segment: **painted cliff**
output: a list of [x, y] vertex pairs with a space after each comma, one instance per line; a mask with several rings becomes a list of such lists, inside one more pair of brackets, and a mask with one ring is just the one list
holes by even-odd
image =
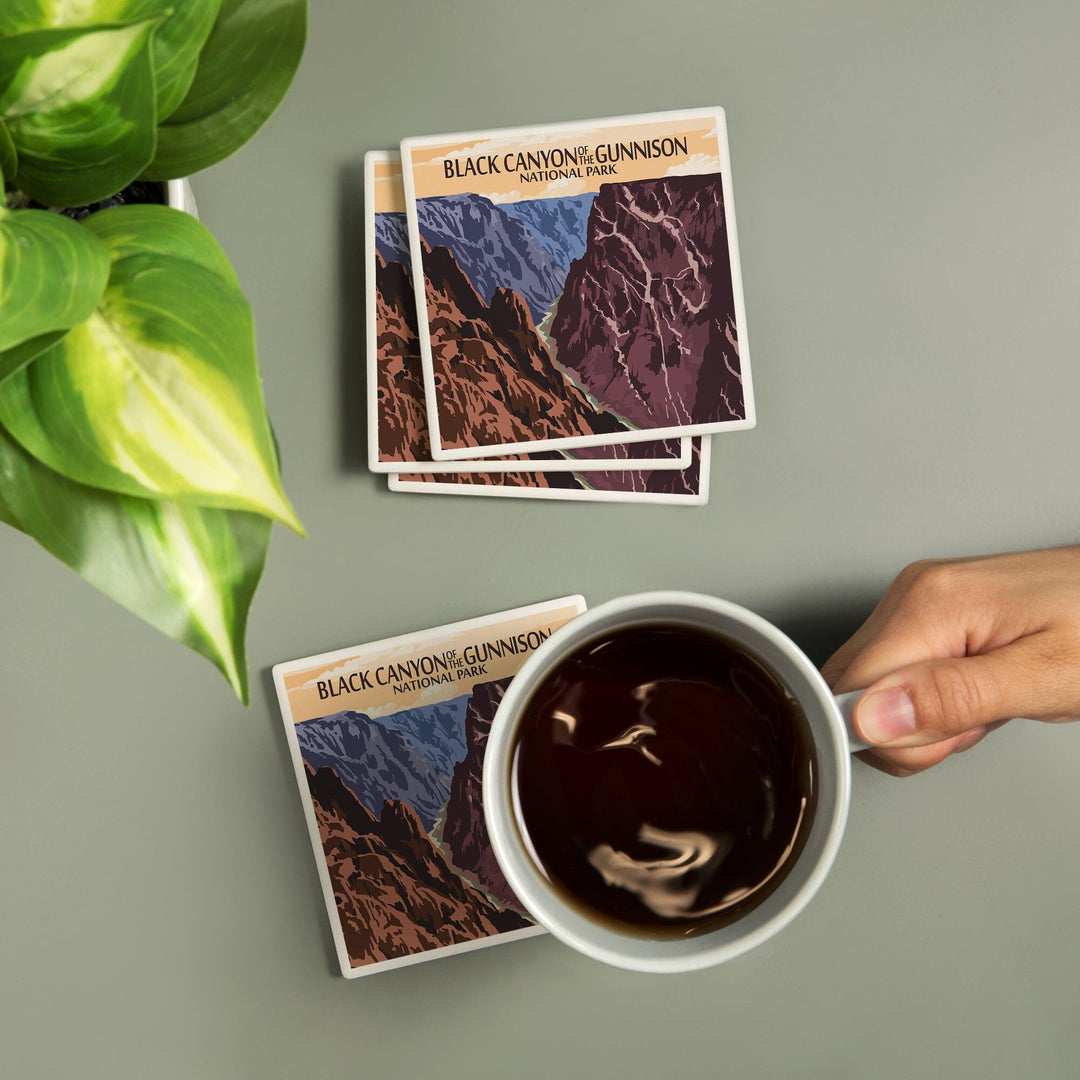
[[448, 247], [422, 245], [434, 375], [438, 393], [439, 422], [445, 447], [495, 445], [536, 440], [613, 433], [626, 429], [612, 414], [596, 408], [551, 357], [549, 349], [537, 331], [530, 309], [515, 291], [497, 287], [489, 305], [478, 292]]
[[403, 462], [431, 460], [431, 452], [425, 407], [424, 388], [412, 282], [405, 265], [398, 261], [386, 262], [381, 249], [376, 252], [376, 326], [378, 357], [376, 377], [378, 404], [378, 442], [380, 458], [386, 461]]
[[[448, 249], [481, 298], [490, 305], [498, 289], [513, 290], [523, 300], [535, 322], [541, 321], [561, 289], [565, 273], [529, 225], [519, 217], [509, 214], [486, 198], [475, 194], [423, 198], [416, 202], [418, 226], [422, 238], [431, 249], [442, 246]], [[558, 251], [556, 238], [547, 243]]]
[[306, 767], [306, 774], [348, 954], [353, 966], [401, 957], [432, 948], [460, 943], [529, 926], [530, 922], [515, 910], [502, 910], [460, 876], [430, 841], [419, 817], [407, 804], [392, 799], [385, 802], [378, 817], [365, 807], [331, 767]]
[[503, 904], [523, 911], [500, 870], [491, 847], [486, 827], [481, 799], [483, 760], [492, 721], [510, 680], [501, 680], [475, 686], [465, 717], [467, 748], [465, 756], [455, 767], [442, 832], [442, 840], [456, 866], [471, 876], [490, 894]]
[[434, 761], [430, 751], [404, 732], [359, 712], [348, 711], [298, 723], [295, 728], [302, 757], [312, 769], [330, 767], [368, 809], [378, 808], [386, 801], [405, 800], [413, 807], [426, 828], [431, 829], [448, 796], [454, 760], [445, 755]]
[[745, 418], [745, 411], [721, 178], [714, 174], [603, 185], [591, 206], [585, 255], [572, 264], [548, 330], [560, 364], [605, 408], [641, 428], [711, 423]]

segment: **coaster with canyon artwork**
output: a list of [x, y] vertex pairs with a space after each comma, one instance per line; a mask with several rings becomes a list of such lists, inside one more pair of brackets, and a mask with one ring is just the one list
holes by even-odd
[[[403, 139], [401, 153], [412, 265], [424, 268], [413, 283], [432, 458], [443, 461], [748, 429], [755, 422], [724, 113], [715, 108], [534, 127]], [[490, 401], [506, 402], [512, 393], [513, 408], [491, 409]]]
[[342, 974], [349, 978], [544, 932], [530, 920], [503, 877], [489, 844], [481, 800], [482, 764], [492, 718], [510, 680], [540, 643], [586, 608], [582, 596], [569, 597], [273, 666], [273, 676]]
[[[392, 491], [436, 494], [520, 497], [576, 501], [651, 503], [696, 506], [705, 505], [708, 500], [711, 447], [711, 437], [701, 436], [692, 439], [691, 463], [685, 468], [677, 470], [629, 470], [598, 472], [549, 473], [523, 472], [428, 474], [390, 474], [387, 484]], [[580, 448], [573, 453], [585, 453], [586, 449]]]
[[[366, 274], [366, 304], [369, 465], [373, 472], [396, 472], [406, 465], [426, 474], [517, 472], [517, 483], [503, 486], [507, 494], [523, 493], [529, 486], [548, 487], [539, 473], [550, 472], [684, 469], [691, 464], [690, 437], [646, 443], [617, 443], [561, 452], [554, 451], [457, 462], [435, 461], [431, 456], [411, 268], [400, 157], [397, 152], [370, 151], [365, 154]], [[527, 396], [534, 388], [524, 381], [519, 388], [526, 396], [519, 399], [511, 385], [499, 394], [489, 394], [483, 406], [488, 414], [504, 414], [493, 422], [505, 425], [515, 413], [531, 408]], [[475, 333], [487, 335], [484, 344], [493, 354], [508, 346], [496, 326], [475, 327]]]

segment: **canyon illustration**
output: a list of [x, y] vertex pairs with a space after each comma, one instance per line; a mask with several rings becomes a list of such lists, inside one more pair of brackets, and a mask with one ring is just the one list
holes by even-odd
[[349, 710], [298, 723], [295, 728], [347, 950], [352, 966], [356, 967], [532, 926], [505, 880], [490, 849], [481, 804], [482, 763], [491, 721], [509, 680], [477, 684], [470, 695], [375, 717]]
[[[441, 443], [444, 447], [491, 446], [551, 439], [722, 423], [746, 419], [732, 278], [720, 174], [707, 174], [603, 184], [595, 194], [495, 203], [480, 194], [434, 196], [416, 200]], [[389, 263], [391, 227], [377, 228], [380, 255]]]
[[[450, 367], [458, 428], [464, 437], [469, 426], [485, 430], [491, 437], [521, 440], [557, 437], [561, 434], [597, 435], [625, 430], [615, 416], [598, 411], [551, 358], [550, 348], [537, 332], [529, 305], [511, 290], [497, 290], [490, 305], [481, 298], [449, 249], [441, 245], [432, 246], [424, 239], [426, 266], [443, 271], [437, 280], [441, 317], [439, 342], [443, 357], [456, 350], [464, 359]], [[381, 460], [403, 463], [430, 460], [431, 455], [405, 214], [392, 212], [375, 213], [375, 289], [377, 340], [378, 441]], [[440, 474], [439, 482], [683, 494], [696, 492], [701, 440], [694, 440], [694, 455], [689, 469], [600, 471], [587, 473], [547, 472]], [[681, 447], [675, 439], [576, 448], [567, 454], [573, 458], [679, 457]], [[524, 455], [508, 455], [528, 470], [529, 462], [562, 456], [556, 451], [540, 451]], [[581, 225], [580, 211], [567, 222], [560, 219], [552, 230], [569, 246], [573, 221]], [[436, 480], [433, 474], [415, 474], [408, 480]], [[584, 241], [569, 250], [584, 250]]]

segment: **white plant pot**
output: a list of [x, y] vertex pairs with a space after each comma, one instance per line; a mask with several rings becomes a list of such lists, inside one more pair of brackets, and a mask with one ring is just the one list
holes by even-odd
[[183, 211], [198, 219], [199, 215], [191, 187], [187, 178], [166, 181], [166, 201], [169, 206]]

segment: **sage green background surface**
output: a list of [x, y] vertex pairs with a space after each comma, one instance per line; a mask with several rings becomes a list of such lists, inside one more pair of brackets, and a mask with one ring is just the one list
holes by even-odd
[[[896, 572], [913, 558], [1043, 546], [1080, 540], [1080, 65], [1080, 7], [1071, 2], [873, 2], [371, 3], [313, 0], [308, 52], [286, 105], [247, 149], [193, 181], [202, 216], [223, 244], [254, 307], [267, 400], [282, 448], [286, 484], [310, 539], [277, 528], [249, 634], [254, 703], [244, 710], [210, 665], [136, 621], [12, 530], [0, 534], [3, 735], [0, 771], [0, 1072], [13, 1078], [574, 1077], [1075, 1077], [1080, 1069], [1080, 729], [1013, 723], [974, 750], [914, 779], [895, 781], [856, 763], [849, 831], [833, 872], [812, 905], [777, 939], [723, 968], [672, 978], [608, 970], [543, 937], [347, 982], [339, 976], [269, 672], [275, 662], [580, 590], [593, 603], [640, 588], [685, 587], [727, 596], [781, 623], [819, 663], [857, 626]], [[393, 495], [364, 466], [361, 155], [412, 135], [716, 104], [727, 110], [759, 427], [715, 440], [711, 503], [701, 509]]]

